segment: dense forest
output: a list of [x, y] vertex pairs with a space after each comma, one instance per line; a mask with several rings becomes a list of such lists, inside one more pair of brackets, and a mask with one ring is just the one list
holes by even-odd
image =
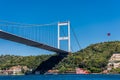
[[79, 51], [70, 55], [62, 60], [54, 69], [59, 69], [59, 71], [64, 73], [64, 72], [68, 71], [72, 70], [71, 71], [75, 70], [75, 68], [80, 67], [78, 68], [83, 68], [87, 70], [88, 70], [93, 73], [97, 73], [102, 71], [105, 70], [109, 59], [112, 55], [113, 53], [120, 52], [120, 41], [115, 41], [111, 42], [106, 42], [94, 44], [91, 45], [86, 48]]
[[[111, 42], [105, 42], [101, 43], [93, 44], [87, 47], [86, 48], [79, 51], [71, 54], [72, 55], [69, 55], [63, 59], [60, 63], [53, 68], [54, 69], [60, 70], [58, 71], [61, 73], [63, 73], [69, 71], [73, 71], [78, 67], [83, 68], [90, 71], [90, 72], [95, 73], [100, 72], [106, 69], [106, 64], [107, 66], [108, 61], [112, 54], [116, 52], [120, 52], [120, 41], [115, 41]], [[28, 68], [33, 69], [35, 69], [41, 62], [46, 60], [50, 57], [54, 55], [46, 55], [30, 56], [23, 56], [7, 55], [1, 55], [0, 58], [0, 69], [8, 69], [10, 67], [18, 65], [24, 66], [28, 66]]]
[[10, 67], [19, 65], [22, 66], [26, 66], [31, 69], [35, 69], [41, 62], [46, 60], [52, 55], [45, 55], [31, 56], [22, 56], [8, 55], [1, 55], [0, 58], [0, 69], [4, 70], [10, 68]]

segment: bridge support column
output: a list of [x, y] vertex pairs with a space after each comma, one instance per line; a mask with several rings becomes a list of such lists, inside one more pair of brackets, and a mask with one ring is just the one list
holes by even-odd
[[[63, 40], [68, 40], [68, 52], [71, 52], [71, 48], [70, 45], [71, 47], [70, 40], [70, 22], [69, 21], [67, 22], [58, 22], [58, 49], [60, 49], [60, 41]], [[60, 34], [61, 34], [60, 28], [64, 26], [65, 27], [66, 25], [68, 30], [67, 33], [68, 31], [67, 36], [62, 36], [61, 38]]]

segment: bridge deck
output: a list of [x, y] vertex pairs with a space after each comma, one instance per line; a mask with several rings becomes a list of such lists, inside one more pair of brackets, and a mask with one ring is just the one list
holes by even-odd
[[1, 30], [0, 31], [0, 38], [12, 41], [24, 44], [30, 46], [39, 48], [44, 49], [46, 50], [55, 52], [61, 54], [68, 54], [68, 52], [54, 47], [49, 46], [45, 44], [33, 41], [19, 36], [9, 33], [5, 32]]

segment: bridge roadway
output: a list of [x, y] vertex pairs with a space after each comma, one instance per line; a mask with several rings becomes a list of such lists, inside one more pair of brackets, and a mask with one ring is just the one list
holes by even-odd
[[13, 34], [0, 30], [0, 38], [12, 41], [24, 44], [30, 46], [39, 48], [44, 49], [50, 51], [55, 52], [59, 54], [68, 54], [68, 52], [54, 47], [46, 45], [46, 44], [41, 43], [33, 41], [32, 40], [21, 37], [14, 34]]

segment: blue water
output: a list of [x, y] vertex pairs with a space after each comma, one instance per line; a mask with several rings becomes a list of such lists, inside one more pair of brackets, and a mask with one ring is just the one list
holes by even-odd
[[116, 74], [112, 75], [107, 75], [97, 74], [83, 75], [68, 74], [66, 75], [27, 75], [23, 76], [25, 75], [21, 76], [0, 76], [0, 80], [120, 80], [120, 75]]

